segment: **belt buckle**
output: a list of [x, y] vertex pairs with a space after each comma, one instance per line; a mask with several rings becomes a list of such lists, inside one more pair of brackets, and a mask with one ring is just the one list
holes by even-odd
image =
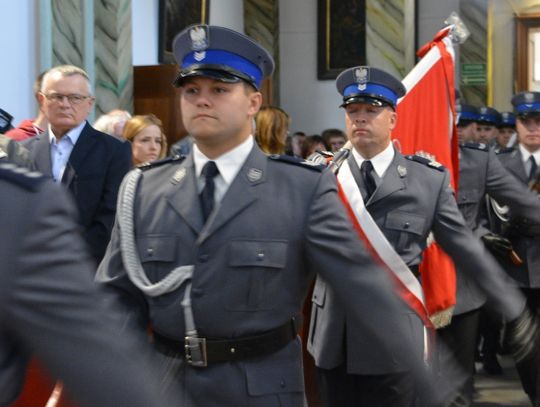
[[208, 363], [207, 359], [206, 338], [202, 338], [191, 336], [185, 336], [185, 356], [187, 363], [195, 367], [207, 367]]

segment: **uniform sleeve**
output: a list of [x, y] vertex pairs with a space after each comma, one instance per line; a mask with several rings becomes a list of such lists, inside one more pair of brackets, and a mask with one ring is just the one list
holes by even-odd
[[452, 258], [458, 267], [473, 278], [486, 294], [491, 305], [508, 320], [514, 320], [524, 310], [524, 298], [515, 286], [511, 284], [509, 278], [491, 255], [487, 251], [482, 243], [472, 233], [467, 227], [463, 218], [458, 209], [450, 184], [449, 173], [445, 172], [439, 193], [434, 221], [432, 228], [436, 240], [440, 245]]
[[155, 367], [151, 362], [147, 350], [138, 345], [130, 331], [124, 329], [116, 311], [103, 293], [92, 280], [92, 263], [85, 251], [85, 245], [74, 220], [75, 210], [62, 191], [50, 184], [45, 184], [45, 188], [35, 196], [33, 210], [27, 214], [15, 238], [11, 277], [2, 283], [8, 285], [5, 298], [0, 312], [2, 323], [21, 346], [32, 351], [55, 375], [63, 380], [70, 394], [74, 395], [77, 402], [87, 406], [133, 406], [172, 405], [158, 397]]
[[145, 336], [149, 322], [148, 311], [148, 305], [144, 296], [139, 289], [134, 286], [126, 272], [122, 258], [121, 243], [121, 232], [119, 222], [116, 221], [112, 231], [111, 238], [104, 257], [98, 268], [95, 280], [114, 296], [121, 309], [124, 321], [124, 324], [128, 325]]

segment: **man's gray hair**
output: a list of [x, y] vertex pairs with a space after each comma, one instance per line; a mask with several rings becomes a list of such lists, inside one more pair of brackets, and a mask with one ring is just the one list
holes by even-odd
[[48, 70], [45, 74], [42, 80], [41, 85], [41, 92], [44, 92], [46, 83], [49, 77], [59, 72], [62, 77], [68, 77], [76, 75], [79, 75], [86, 79], [89, 95], [92, 95], [92, 86], [90, 82], [90, 79], [87, 73], [82, 69], [76, 66], [72, 65], [59, 65]]

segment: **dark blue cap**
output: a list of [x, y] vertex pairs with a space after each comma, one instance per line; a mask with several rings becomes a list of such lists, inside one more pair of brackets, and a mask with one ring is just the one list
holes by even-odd
[[501, 119], [497, 127], [500, 128], [504, 128], [508, 127], [511, 128], [515, 128], [515, 115], [511, 112], [501, 112], [500, 115]]
[[474, 106], [467, 104], [456, 104], [457, 121], [457, 125], [467, 125], [472, 122], [476, 122], [479, 116], [478, 109]]
[[341, 107], [354, 103], [367, 103], [378, 106], [383, 106], [387, 105], [395, 108], [398, 99], [404, 96], [406, 92], [405, 88], [400, 81], [388, 73], [380, 69], [367, 66], [357, 66], [344, 71], [337, 77], [336, 82], [337, 90], [343, 97], [343, 103]]
[[264, 77], [271, 75], [274, 69], [274, 62], [272, 56], [260, 45], [250, 38], [233, 30], [222, 27], [205, 25], [191, 25], [178, 34], [173, 41], [173, 52], [180, 69], [177, 77], [174, 82], [174, 86], [180, 86], [185, 78], [196, 76], [210, 77], [221, 81], [233, 83], [243, 80], [259, 90]]
[[476, 121], [479, 123], [492, 125], [497, 126], [500, 120], [500, 113], [495, 109], [491, 107], [483, 106], [478, 109], [478, 117]]
[[537, 115], [540, 114], [540, 92], [522, 92], [517, 94], [512, 97], [511, 102], [518, 117], [533, 114]]

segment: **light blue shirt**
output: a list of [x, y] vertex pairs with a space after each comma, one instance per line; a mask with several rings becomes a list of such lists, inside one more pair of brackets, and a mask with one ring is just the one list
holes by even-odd
[[58, 141], [52, 130], [50, 124], [48, 128], [49, 140], [51, 146], [50, 150], [51, 158], [51, 169], [54, 181], [54, 182], [59, 183], [61, 182], [63, 175], [71, 153], [87, 121], [83, 121], [80, 125], [70, 130]]

